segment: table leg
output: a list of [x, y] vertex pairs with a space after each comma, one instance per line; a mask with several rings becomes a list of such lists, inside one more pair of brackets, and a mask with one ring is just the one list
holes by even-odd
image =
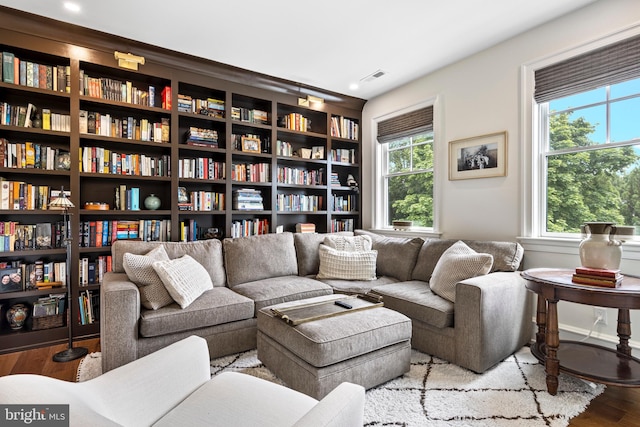
[[557, 310], [557, 300], [547, 300], [547, 320], [545, 341], [546, 343], [546, 353], [545, 366], [547, 387], [549, 394], [556, 395], [558, 387], [559, 361], [557, 358], [557, 350], [559, 346], [559, 336]]
[[547, 315], [546, 300], [542, 295], [538, 295], [537, 300], [537, 306], [536, 321], [537, 325], [536, 340], [536, 345], [539, 351], [543, 352], [544, 348], [545, 340], [546, 329]]
[[628, 309], [618, 309], [618, 317], [617, 332], [619, 339], [619, 343], [617, 346], [617, 351], [630, 357], [631, 355], [631, 349], [628, 343], [631, 335], [631, 328], [630, 315]]

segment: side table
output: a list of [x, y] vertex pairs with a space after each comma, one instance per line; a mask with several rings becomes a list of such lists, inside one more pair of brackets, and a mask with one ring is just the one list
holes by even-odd
[[[606, 384], [631, 387], [640, 387], [640, 360], [632, 356], [628, 342], [631, 334], [629, 309], [640, 309], [640, 278], [625, 275], [620, 287], [614, 288], [582, 285], [571, 282], [573, 270], [565, 269], [535, 268], [520, 273], [527, 282], [526, 287], [538, 295], [536, 323], [537, 323], [536, 343], [531, 347], [532, 354], [545, 365], [547, 389], [550, 394], [556, 395], [558, 387], [558, 374], [562, 372], [590, 381]], [[581, 342], [559, 340], [557, 305], [559, 300], [582, 304], [618, 309], [617, 331], [619, 342], [615, 350], [598, 345]]]

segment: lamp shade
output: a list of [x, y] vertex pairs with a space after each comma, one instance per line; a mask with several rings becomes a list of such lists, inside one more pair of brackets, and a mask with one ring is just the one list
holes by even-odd
[[74, 204], [68, 199], [64, 193], [64, 191], [61, 191], [61, 195], [58, 197], [50, 201], [49, 206], [51, 208], [65, 209], [69, 209], [74, 207]]

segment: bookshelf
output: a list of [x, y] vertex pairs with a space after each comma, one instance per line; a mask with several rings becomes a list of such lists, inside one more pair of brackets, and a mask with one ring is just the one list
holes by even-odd
[[[298, 106], [301, 85], [103, 34], [0, 7], [0, 51], [12, 53], [19, 60], [44, 66], [45, 83], [49, 66], [51, 74], [50, 85], [11, 83], [0, 77], [0, 104], [47, 111], [46, 127], [42, 115], [31, 114], [36, 126], [4, 120], [0, 125], [0, 146], [14, 145], [3, 152], [16, 157], [19, 144], [21, 158], [28, 142], [37, 145], [41, 162], [0, 163], [0, 176], [4, 182], [18, 182], [49, 195], [64, 186], [74, 204], [69, 225], [73, 239], [71, 250], [71, 300], [67, 305], [72, 314], [73, 339], [99, 336], [100, 277], [110, 266], [111, 244], [116, 237], [175, 241], [230, 237], [276, 232], [277, 227], [294, 233], [298, 223], [313, 223], [318, 233], [360, 227], [359, 193], [346, 184], [350, 174], [360, 183], [360, 123], [363, 100], [332, 93], [327, 96], [334, 101], [311, 107]], [[65, 291], [53, 288], [0, 293], [0, 353], [64, 342], [68, 339], [66, 324], [49, 330], [10, 330], [5, 317], [6, 309], [18, 302], [32, 304], [40, 298]], [[0, 208], [0, 221], [24, 224], [55, 224], [62, 220], [61, 212], [48, 210], [36, 203], [24, 209]], [[65, 261], [65, 248], [48, 248], [0, 251], [0, 264], [13, 265]], [[130, 50], [149, 58], [139, 71], [120, 69], [112, 54], [116, 50]], [[161, 200], [158, 209], [145, 209], [144, 199], [152, 193]], [[80, 309], [82, 303], [94, 306], [94, 314]], [[74, 43], [82, 36], [83, 47]], [[332, 184], [333, 175], [339, 184]]]

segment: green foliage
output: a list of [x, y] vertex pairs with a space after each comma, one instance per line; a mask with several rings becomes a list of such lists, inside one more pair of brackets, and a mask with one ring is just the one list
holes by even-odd
[[[617, 147], [548, 156], [547, 175], [547, 232], [579, 232], [581, 224], [588, 221], [610, 221], [618, 224], [637, 225], [640, 214], [640, 176], [636, 168], [632, 168], [640, 158], [632, 147]], [[588, 138], [593, 131], [595, 127], [581, 117], [570, 121], [571, 112], [550, 116], [550, 145], [553, 150], [581, 147], [588, 147], [598, 145]], [[635, 200], [635, 204], [629, 204]]]

